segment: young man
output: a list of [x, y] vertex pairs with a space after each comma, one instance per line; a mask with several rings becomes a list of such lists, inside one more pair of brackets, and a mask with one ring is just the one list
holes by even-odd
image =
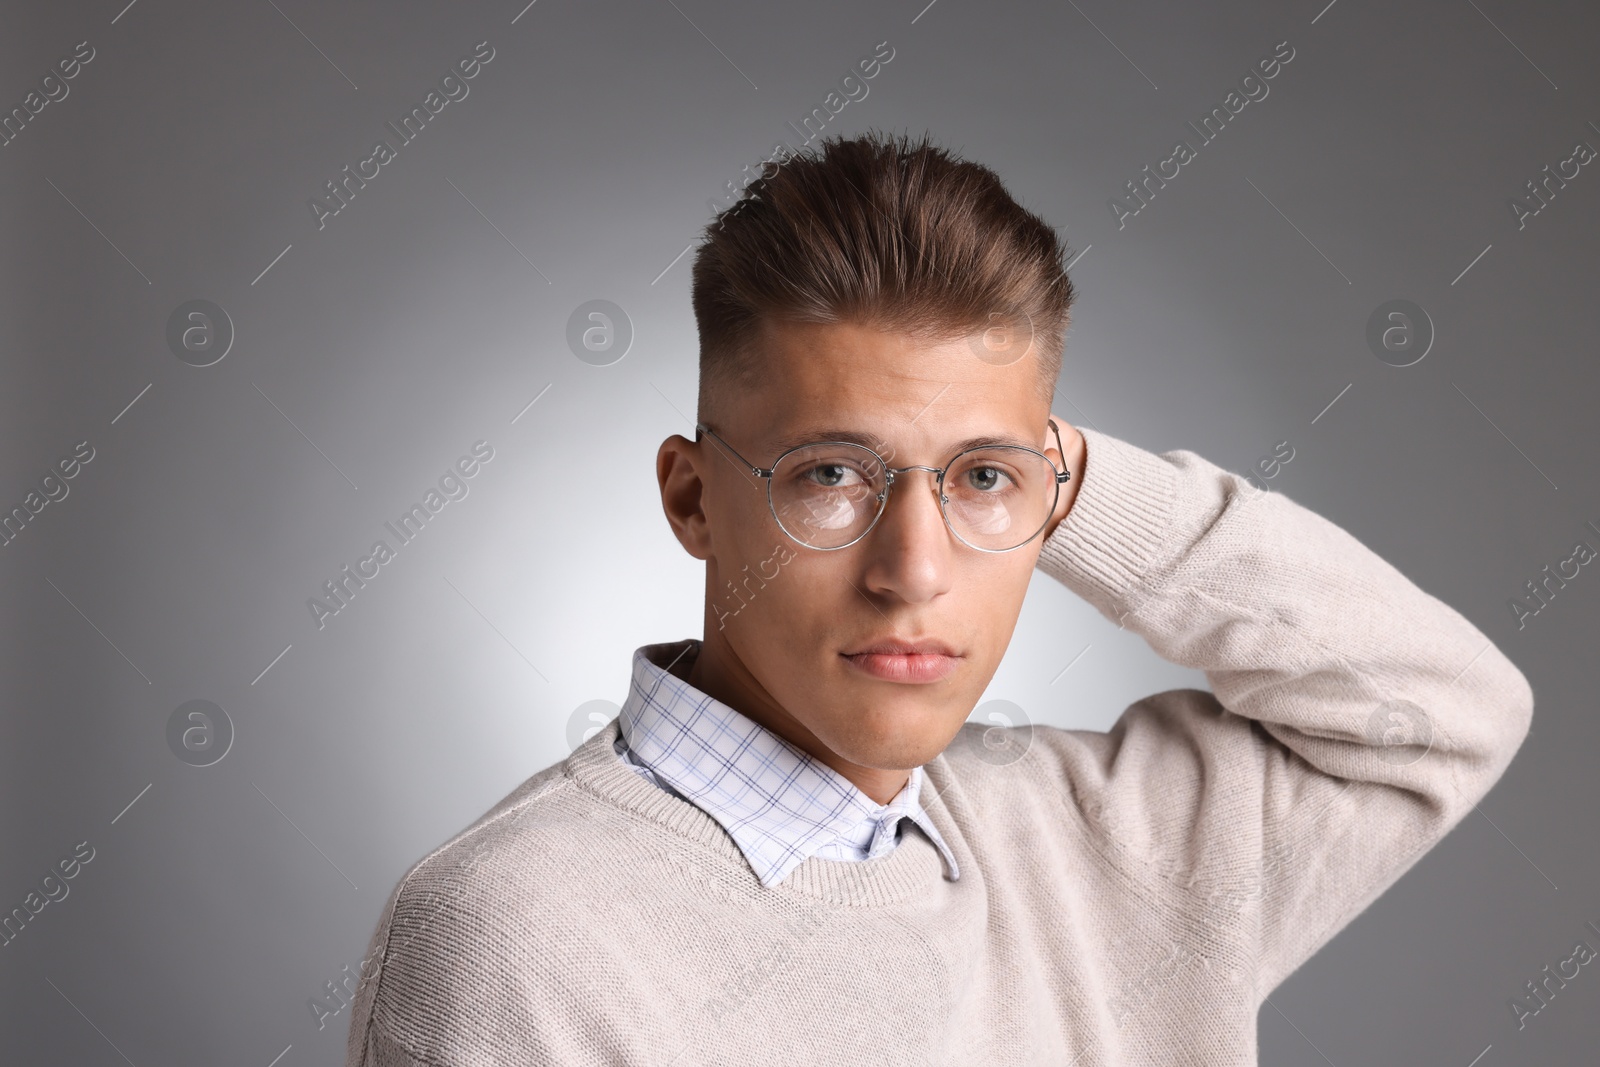
[[[666, 517], [686, 552], [705, 563], [705, 637], [639, 648], [622, 714], [560, 763], [540, 772], [406, 874], [382, 911], [351, 1016], [349, 1065], [1052, 1064], [1252, 1064], [1262, 999], [1454, 827], [1503, 772], [1531, 725], [1532, 691], [1521, 673], [1472, 625], [1330, 522], [1185, 450], [1156, 454], [1049, 414], [1072, 293], [1054, 231], [1009, 198], [993, 172], [923, 143], [864, 136], [785, 162], [714, 223], [693, 267], [693, 301], [701, 336], [700, 429], [663, 442], [656, 463]], [[1159, 692], [1128, 707], [1110, 732], [964, 725], [1004, 654], [1036, 566], [1172, 660], [1204, 671], [1213, 689]]]

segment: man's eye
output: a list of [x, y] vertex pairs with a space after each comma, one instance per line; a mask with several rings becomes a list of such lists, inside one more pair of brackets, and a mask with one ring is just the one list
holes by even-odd
[[998, 468], [989, 466], [971, 468], [965, 475], [968, 487], [983, 493], [1003, 491], [1010, 486], [1011, 480], [1007, 474]]
[[808, 473], [808, 477], [819, 486], [832, 488], [853, 484], [861, 479], [859, 473], [844, 464], [823, 464], [812, 468]]

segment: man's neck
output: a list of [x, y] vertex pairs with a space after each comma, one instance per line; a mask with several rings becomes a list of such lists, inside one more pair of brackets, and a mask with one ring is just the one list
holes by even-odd
[[818, 759], [849, 780], [875, 803], [886, 804], [903, 789], [910, 777], [910, 769], [887, 770], [856, 765], [828, 749], [808, 728], [770, 697], [729, 646], [709, 628], [685, 680], [696, 688], [737, 711]]

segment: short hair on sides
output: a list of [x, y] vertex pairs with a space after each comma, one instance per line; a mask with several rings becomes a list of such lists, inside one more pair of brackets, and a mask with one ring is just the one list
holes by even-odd
[[1053, 396], [1075, 292], [1066, 271], [1066, 247], [1049, 224], [1017, 203], [991, 168], [959, 158], [932, 143], [926, 132], [918, 141], [872, 131], [849, 139], [824, 138], [818, 148], [768, 162], [738, 200], [710, 221], [692, 267], [692, 303], [699, 335], [699, 413], [704, 419], [728, 392], [752, 386], [760, 379], [761, 356], [754, 343], [763, 322], [857, 323], [909, 335], [920, 343], [937, 343], [1010, 322], [1031, 329], [1040, 371], [1039, 390], [1048, 403]]

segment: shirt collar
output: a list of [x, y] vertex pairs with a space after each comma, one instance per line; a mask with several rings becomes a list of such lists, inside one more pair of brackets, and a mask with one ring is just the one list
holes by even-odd
[[956, 860], [919, 801], [924, 769], [914, 768], [904, 788], [887, 805], [879, 805], [837, 771], [750, 718], [692, 686], [668, 670], [681, 658], [692, 664], [702, 642], [691, 640], [640, 647], [633, 655], [631, 687], [619, 715], [619, 732], [631, 754], [657, 777], [714, 818], [731, 836], [765, 887], [775, 885], [819, 849], [871, 819], [877, 823], [866, 851], [869, 858], [889, 852], [901, 818], [909, 818], [925, 832], [941, 853], [952, 881], [960, 877]]

